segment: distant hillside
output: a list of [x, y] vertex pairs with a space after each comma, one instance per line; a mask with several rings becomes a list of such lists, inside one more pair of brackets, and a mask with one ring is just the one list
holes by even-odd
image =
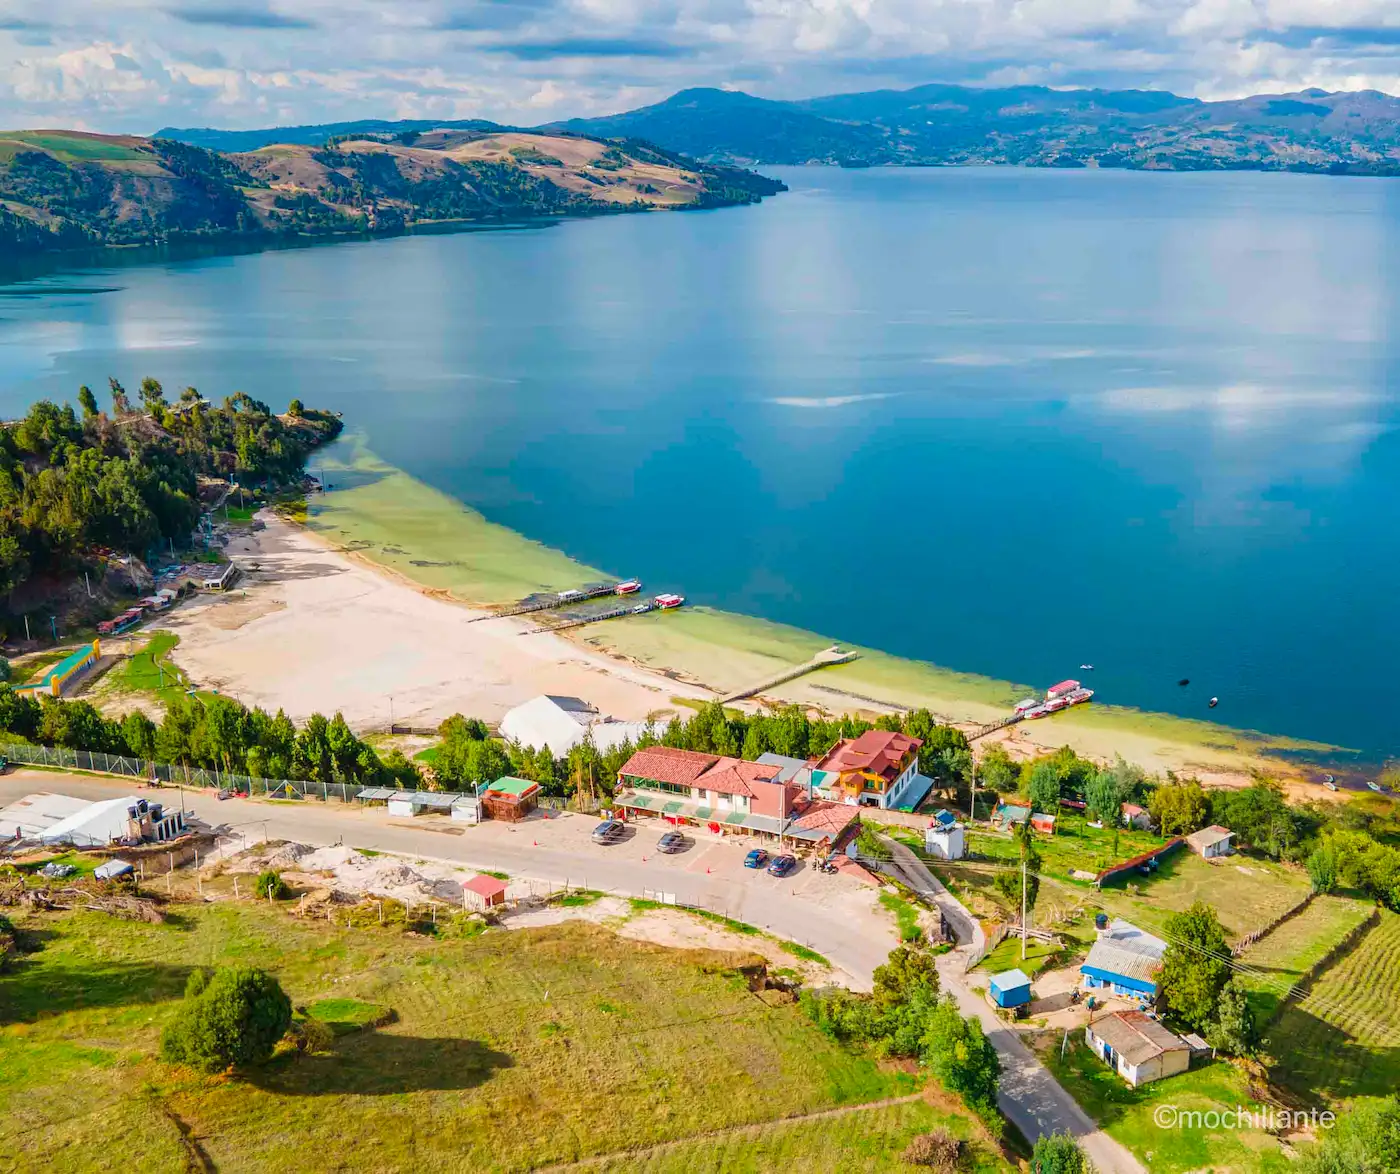
[[1012, 164], [1067, 167], [1096, 166], [1175, 170], [1257, 169], [1384, 175], [1400, 174], [1400, 99], [1376, 92], [1332, 93], [1316, 90], [1214, 103], [1149, 91], [1057, 90], [1031, 86], [995, 89], [930, 84], [906, 91], [879, 91], [781, 103], [716, 89], [685, 90], [658, 104], [604, 118], [574, 119], [543, 128], [604, 137], [624, 135], [645, 139], [702, 159], [747, 164]]
[[165, 127], [155, 132], [152, 138], [172, 140], [214, 151], [227, 152], [250, 152], [266, 146], [281, 144], [320, 146], [333, 138], [353, 136], [395, 136], [439, 129], [464, 130], [492, 133], [516, 129], [484, 120], [441, 121], [435, 120], [403, 120], [393, 121], [369, 119], [345, 122], [247, 130], [224, 130], [209, 128], [183, 128]]
[[784, 189], [782, 184], [737, 168], [702, 164], [672, 152], [633, 141], [603, 141], [573, 135], [483, 131], [480, 126], [440, 128], [400, 130], [390, 138], [359, 130], [351, 137], [328, 136], [316, 145], [280, 143], [231, 154], [171, 140], [57, 131], [0, 132], [0, 251], [16, 253], [101, 245], [151, 243], [193, 237], [347, 234], [402, 231], [430, 221], [486, 222], [657, 209], [703, 208], [748, 203]]

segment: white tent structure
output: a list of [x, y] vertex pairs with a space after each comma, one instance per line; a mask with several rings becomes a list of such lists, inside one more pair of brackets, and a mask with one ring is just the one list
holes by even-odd
[[499, 728], [503, 738], [534, 750], [546, 747], [556, 756], [561, 757], [590, 736], [598, 750], [609, 750], [625, 741], [635, 742], [646, 730], [646, 723], [614, 721], [601, 716], [596, 708], [581, 698], [565, 696], [541, 695], [509, 711], [503, 718]]
[[54, 825], [86, 809], [90, 801], [53, 793], [43, 792], [27, 795], [0, 810], [0, 839], [36, 839]]

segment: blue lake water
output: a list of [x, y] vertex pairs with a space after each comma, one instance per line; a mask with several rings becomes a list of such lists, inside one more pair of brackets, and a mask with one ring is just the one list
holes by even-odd
[[0, 289], [0, 410], [146, 374], [217, 397], [242, 389], [280, 406], [293, 396], [342, 411], [380, 455], [511, 527], [595, 565], [713, 604], [967, 671], [1045, 685], [1095, 663], [1090, 682], [1105, 700], [1341, 743], [1376, 756], [1400, 751], [1394, 683], [1400, 655], [1399, 544], [1400, 182], [1310, 177], [1026, 171], [777, 169], [793, 190], [752, 209], [607, 218], [529, 230], [418, 237], [59, 272]]

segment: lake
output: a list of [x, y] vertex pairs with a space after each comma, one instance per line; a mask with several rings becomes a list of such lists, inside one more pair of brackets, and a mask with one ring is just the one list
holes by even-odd
[[773, 168], [793, 189], [750, 209], [611, 217], [532, 229], [441, 235], [59, 270], [0, 287], [0, 407], [10, 416], [38, 396], [65, 397], [114, 373], [132, 388], [145, 374], [219, 398], [241, 389], [280, 407], [293, 397], [341, 411], [380, 456], [508, 526], [589, 563], [710, 604], [953, 668], [1040, 685], [1080, 675], [1108, 701], [1337, 743], [1377, 757], [1400, 750], [1391, 690], [1400, 660], [1400, 554], [1394, 526], [1400, 491], [1400, 183], [1287, 175]]

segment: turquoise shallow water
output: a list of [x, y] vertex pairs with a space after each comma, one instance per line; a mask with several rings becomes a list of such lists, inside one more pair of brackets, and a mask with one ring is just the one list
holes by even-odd
[[1107, 700], [1353, 746], [1377, 756], [1400, 751], [1392, 683], [1400, 656], [1400, 439], [1397, 416], [1400, 184], [1312, 177], [1025, 171], [778, 169], [793, 190], [751, 209], [609, 218], [528, 230], [428, 236], [236, 255], [126, 257], [39, 275], [0, 288], [0, 408], [146, 374], [219, 397], [240, 389], [280, 405], [293, 396], [342, 410], [380, 455], [508, 525], [585, 561], [709, 603], [967, 671], [1044, 684], [1081, 675]]

